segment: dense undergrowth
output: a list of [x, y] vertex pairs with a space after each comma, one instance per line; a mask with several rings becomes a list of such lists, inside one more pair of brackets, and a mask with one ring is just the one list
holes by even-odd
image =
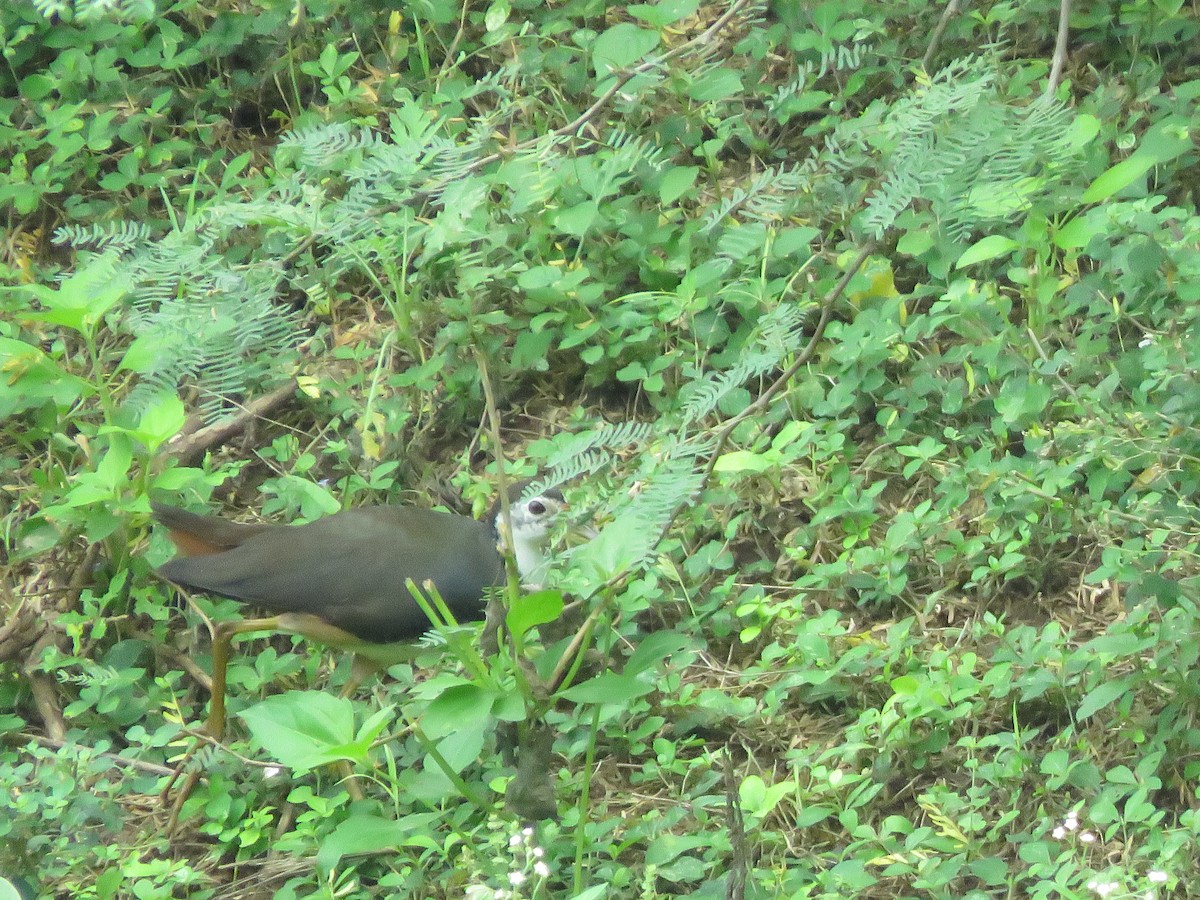
[[[922, 2], [760, 3], [445, 2], [166, 0], [159, 4], [19, 0], [1, 5], [0, 206], [7, 234], [0, 265], [0, 454], [5, 562], [0, 574], [0, 896], [93, 897], [628, 897], [965, 898], [1200, 897], [1197, 697], [1200, 283], [1197, 151], [1200, 21], [1187, 4], [1142, 0], [1072, 9], [1061, 75], [1053, 74], [1058, 6], [1043, 1], [940, 7]], [[557, 578], [569, 607], [555, 630], [556, 594], [513, 602], [511, 649], [488, 659], [436, 649], [350, 701], [335, 697], [348, 667], [333, 653], [279, 636], [244, 643], [230, 673], [233, 735], [187, 761], [205, 773], [171, 833], [165, 788], [205, 712], [208, 620], [238, 616], [237, 603], [200, 597], [185, 605], [151, 573], [172, 551], [149, 524], [150, 497], [285, 521], [384, 500], [482, 511], [504, 455], [508, 473], [554, 476], [600, 536], [563, 552]], [[357, 802], [322, 762], [345, 758], [369, 781]]]

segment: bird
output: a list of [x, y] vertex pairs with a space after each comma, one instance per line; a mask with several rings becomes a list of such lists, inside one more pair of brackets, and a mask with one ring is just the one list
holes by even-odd
[[[397, 644], [418, 638], [433, 627], [405, 583], [432, 584], [459, 623], [483, 618], [488, 589], [505, 583], [505, 567], [501, 551], [503, 506], [498, 499], [484, 520], [408, 506], [386, 505], [352, 508], [303, 524], [240, 523], [152, 501], [152, 516], [166, 528], [179, 554], [157, 569], [159, 575], [183, 589], [228, 597], [273, 614], [267, 617], [218, 623], [213, 636], [211, 701], [205, 731], [218, 741], [224, 736], [226, 672], [233, 638], [240, 634], [275, 631], [296, 634], [356, 654], [351, 679], [343, 693], [348, 695], [372, 671], [412, 655], [411, 647]], [[522, 584], [534, 588], [547, 573], [546, 547], [552, 525], [568, 506], [560, 490], [552, 488], [527, 497], [533, 479], [527, 479], [508, 487], [513, 553]]]

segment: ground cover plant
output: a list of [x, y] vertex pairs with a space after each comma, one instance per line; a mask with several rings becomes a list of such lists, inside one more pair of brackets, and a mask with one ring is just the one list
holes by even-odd
[[[1132, 0], [1122, 5], [724, 2], [375, 2], [17, 0], [0, 7], [0, 214], [0, 461], [4, 558], [0, 583], [0, 897], [655, 897], [804, 898], [1197, 897], [1197, 542], [1200, 219], [1196, 214], [1200, 19], [1181, 2]], [[476, 627], [450, 633], [351, 698], [338, 697], [349, 667], [337, 652], [279, 635], [243, 642], [230, 667], [230, 736], [196, 743], [208, 701], [209, 625], [243, 614], [233, 600], [179, 597], [152, 573], [173, 552], [150, 520], [150, 497], [248, 520], [307, 521], [348, 506], [394, 501], [481, 514], [499, 480], [534, 475], [560, 484], [592, 539], [562, 535], [550, 590], [504, 598], [506, 637], [489, 653]], [[178, 808], [177, 767], [203, 776]], [[336, 761], [349, 762], [366, 797], [353, 799]]]

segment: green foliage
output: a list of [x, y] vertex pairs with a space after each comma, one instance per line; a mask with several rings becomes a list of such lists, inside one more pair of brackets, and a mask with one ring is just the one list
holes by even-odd
[[[920, 65], [940, 12], [923, 3], [746, 4], [707, 35], [727, 3], [394, 4], [173, 2], [149, 16], [135, 4], [28, 2], [1, 6], [0, 202], [15, 236], [0, 276], [0, 407], [7, 595], [0, 654], [23, 621], [52, 622], [55, 641], [0, 659], [0, 874], [61, 897], [211, 897], [232, 859], [275, 896], [1042, 897], [1197, 893], [1196, 730], [1200, 464], [1196, 457], [1200, 222], [1194, 200], [1197, 23], [1174, 4], [1134, 0], [1120, 11], [1074, 9], [1066, 81], [1044, 97], [1056, 3], [996, 4], [951, 16], [927, 65]], [[448, 621], [364, 704], [310, 689], [347, 675], [276, 636], [229, 665], [234, 735], [193, 760], [206, 774], [181, 812], [188, 840], [168, 841], [154, 797], [192, 742], [179, 732], [206, 704], [179, 660], [210, 661], [193, 628], [241, 614], [234, 602], [200, 597], [180, 612], [148, 571], [170, 553], [161, 534], [143, 539], [150, 493], [218, 499], [272, 518], [311, 517], [393, 495], [424, 504], [486, 503], [485, 461], [505, 449], [471, 435], [486, 408], [484, 381], [495, 391], [513, 476], [562, 485], [597, 533], [564, 551], [549, 589], [508, 601], [501, 652], [483, 652], [475, 629]], [[291, 377], [299, 396], [194, 466], [172, 457], [191, 413], [215, 419]], [[509, 805], [524, 797], [557, 811], [526, 831]], [[347, 760], [368, 797], [354, 802], [328, 764]], [[48, 737], [46, 688], [67, 721], [63, 741]], [[43, 227], [64, 253], [42, 253]]]

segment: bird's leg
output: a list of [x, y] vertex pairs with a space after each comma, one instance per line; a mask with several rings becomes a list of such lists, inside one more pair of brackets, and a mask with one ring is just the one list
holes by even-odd
[[[366, 678], [379, 671], [382, 667], [377, 663], [368, 659], [357, 652], [353, 656], [350, 676], [339, 695], [344, 698], [350, 698]], [[364, 800], [365, 795], [354, 774], [353, 767], [348, 760], [343, 759], [336, 764], [340, 775], [352, 800]]]
[[[225, 698], [227, 679], [227, 669], [230, 656], [232, 639], [239, 634], [276, 631], [278, 624], [278, 617], [265, 618], [219, 623], [214, 629], [212, 645], [212, 677], [209, 713], [202, 731], [217, 743], [223, 740], [226, 722]], [[197, 770], [188, 774], [174, 801], [168, 827], [170, 832], [174, 830], [183, 806], [200, 779], [202, 773]], [[200, 737], [188, 752], [160, 796], [165, 800], [191, 758], [205, 741]]]

